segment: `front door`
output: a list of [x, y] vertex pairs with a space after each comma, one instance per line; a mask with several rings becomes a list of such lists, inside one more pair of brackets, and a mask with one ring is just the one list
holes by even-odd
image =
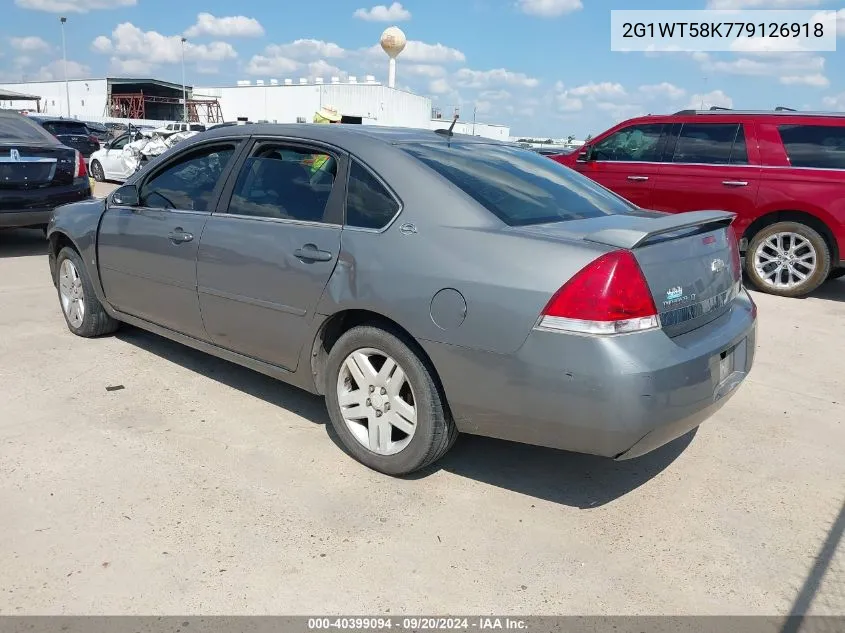
[[102, 155], [100, 162], [106, 179], [122, 180], [125, 178], [122, 158], [123, 150], [126, 145], [129, 141], [129, 134], [123, 134], [110, 142], [109, 147]]
[[661, 158], [664, 124], [639, 124], [626, 127], [597, 142], [592, 148], [589, 160], [578, 160], [575, 165], [575, 169], [642, 208], [651, 208], [654, 181], [659, 171], [659, 162]]
[[294, 371], [318, 302], [337, 262], [340, 246], [346, 160], [344, 155], [320, 147], [269, 140], [257, 142], [242, 165], [230, 195], [228, 189], [205, 227], [200, 246], [197, 269], [200, 305], [206, 329], [212, 341], [222, 347]]
[[735, 213], [741, 218], [751, 217], [755, 210], [761, 170], [754, 145], [747, 142], [745, 125], [736, 123], [696, 123], [680, 124], [667, 141], [665, 160], [654, 183], [652, 209], [674, 213], [698, 210], [723, 210]]
[[193, 337], [206, 339], [201, 319], [197, 294], [196, 263], [200, 236], [222, 188], [223, 179], [236, 152], [236, 142], [219, 142], [203, 145], [166, 163], [138, 182], [140, 205], [133, 207], [110, 204], [103, 217], [99, 234], [98, 251], [100, 273], [106, 298], [118, 310]]

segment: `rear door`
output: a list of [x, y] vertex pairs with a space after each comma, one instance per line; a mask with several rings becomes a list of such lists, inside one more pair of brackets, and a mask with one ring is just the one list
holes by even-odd
[[216, 210], [206, 225], [202, 236], [197, 267], [199, 297], [204, 323], [212, 341], [220, 346], [292, 371], [296, 369], [307, 330], [321, 295], [336, 264], [339, 253], [347, 161], [346, 155], [326, 147], [300, 142], [266, 139], [257, 141], [239, 170], [237, 179], [231, 178]]
[[663, 133], [669, 126], [660, 122], [651, 124], [636, 124], [622, 128], [595, 144], [592, 148], [590, 160], [579, 159], [574, 165], [575, 169], [642, 208], [651, 208], [654, 184], [654, 180], [659, 172], [659, 161], [662, 153]]
[[201, 339], [206, 339], [199, 308], [196, 271], [198, 247], [203, 229], [217, 200], [227, 174], [239, 148], [239, 141], [223, 139], [193, 147], [175, 156], [138, 181], [140, 205], [132, 207], [118, 205], [111, 202], [103, 216], [98, 236], [98, 256], [101, 278], [107, 299], [118, 310], [184, 334]]
[[751, 124], [697, 121], [674, 124], [665, 145], [665, 161], [656, 177], [652, 194], [652, 209], [673, 213], [697, 210], [725, 210], [736, 214], [740, 218], [752, 215], [755, 209], [761, 170], [755, 144], [748, 141], [754, 138]]

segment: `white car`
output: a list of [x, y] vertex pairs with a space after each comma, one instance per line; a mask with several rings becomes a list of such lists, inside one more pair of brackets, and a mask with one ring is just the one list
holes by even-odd
[[95, 180], [101, 182], [107, 180], [122, 182], [129, 178], [135, 170], [131, 168], [123, 159], [125, 146], [131, 141], [129, 133], [125, 133], [102, 145], [100, 149], [92, 154], [89, 159], [89, 170]]
[[154, 130], [154, 133], [165, 137], [176, 133], [193, 131], [194, 132], [201, 132], [207, 130], [204, 125], [196, 123], [183, 123], [170, 123]]

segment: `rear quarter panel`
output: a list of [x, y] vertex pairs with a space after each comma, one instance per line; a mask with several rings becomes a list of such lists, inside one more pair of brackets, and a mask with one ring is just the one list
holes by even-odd
[[[396, 219], [383, 233], [345, 228], [341, 234], [341, 256], [317, 311], [329, 315], [344, 309], [363, 309], [377, 312], [397, 322], [418, 339], [506, 354], [521, 347], [551, 296], [570, 277], [600, 253], [597, 248], [540, 236], [518, 235], [442, 177], [398, 150], [377, 154], [367, 163], [394, 187], [404, 206]], [[399, 227], [414, 223], [417, 232], [404, 235]], [[434, 301], [438, 322], [432, 316]]]

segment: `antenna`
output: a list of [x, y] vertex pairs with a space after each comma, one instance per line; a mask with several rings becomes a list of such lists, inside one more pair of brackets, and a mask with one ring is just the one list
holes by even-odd
[[451, 124], [448, 129], [439, 129], [435, 130], [435, 133], [443, 135], [448, 137], [452, 137], [454, 135], [453, 130], [455, 126], [458, 119], [458, 114], [456, 113], [453, 119]]

